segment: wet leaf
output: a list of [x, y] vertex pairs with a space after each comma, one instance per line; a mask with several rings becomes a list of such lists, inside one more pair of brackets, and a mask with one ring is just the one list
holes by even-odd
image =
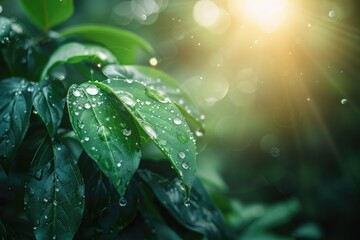
[[138, 124], [151, 139], [169, 159], [174, 167], [178, 175], [183, 181], [187, 190], [187, 195], [190, 190], [193, 182], [196, 170], [196, 151], [195, 140], [184, 118], [181, 113], [168, 97], [153, 89], [152, 89], [130, 79], [120, 80], [109, 80], [101, 83], [97, 82], [93, 83], [100, 88], [111, 92], [116, 95], [119, 100], [123, 103], [127, 110]]
[[200, 112], [186, 92], [182, 90], [179, 83], [175, 81], [172, 77], [165, 73], [161, 71], [151, 67], [141, 66], [122, 66], [114, 64], [115, 65], [109, 65], [104, 68], [103, 72], [107, 77], [112, 78], [123, 78], [132, 79], [141, 83], [149, 87], [152, 87], [165, 94], [177, 105], [186, 118], [196, 125], [196, 127], [204, 131], [204, 115]]
[[137, 55], [137, 51], [141, 50], [150, 55], [154, 55], [154, 50], [144, 39], [137, 35], [131, 32], [117, 28], [104, 25], [81, 25], [68, 28], [61, 32], [61, 36], [66, 37], [79, 37], [89, 41], [97, 43], [102, 45], [111, 51], [117, 58], [120, 63], [125, 64], [132, 64], [135, 62]]
[[86, 152], [97, 164], [114, 185], [120, 194], [124, 195], [129, 181], [138, 167], [141, 155], [140, 148], [140, 139], [135, 124], [120, 102], [115, 96], [104, 91], [93, 84], [88, 83], [84, 83], [79, 86], [73, 85], [68, 92], [68, 106], [71, 123], [76, 134]]
[[42, 29], [47, 30], [61, 23], [69, 18], [73, 13], [73, 0], [30, 0], [32, 1], [26, 0], [19, 0], [25, 12], [32, 22]]
[[84, 184], [82, 176], [77, 166], [68, 149], [63, 145], [56, 143], [52, 143], [49, 139], [45, 139], [35, 155], [30, 168], [30, 179], [27, 184], [25, 193], [24, 204], [28, 216], [33, 226], [34, 233], [37, 239], [72, 239], [81, 222], [84, 205]]
[[32, 102], [32, 92], [34, 88], [34, 84], [25, 80], [18, 78], [9, 78], [0, 82], [0, 155], [2, 164], [7, 159], [11, 159], [14, 155], [24, 137], [29, 125], [29, 120], [31, 112]]
[[66, 96], [66, 92], [65, 88], [63, 84], [60, 80], [55, 80], [51, 79], [46, 81], [41, 82], [38, 88], [34, 91], [33, 98], [34, 107], [37, 112], [42, 119], [46, 126], [51, 137], [55, 135], [60, 124], [62, 119], [64, 108]]
[[157, 198], [160, 202], [179, 223], [188, 229], [202, 234], [208, 238], [206, 239], [230, 239], [230, 236], [223, 221], [222, 217], [216, 207], [214, 206], [206, 192], [206, 191], [198, 180], [195, 181], [191, 196], [191, 200], [188, 202], [184, 202], [184, 197], [182, 192], [179, 187], [181, 183], [178, 178], [173, 179], [172, 181], [152, 172], [148, 170], [139, 170], [138, 173], [141, 179], [150, 187]]
[[60, 64], [65, 63], [77, 63], [86, 60], [93, 62], [100, 63], [115, 63], [116, 59], [110, 51], [102, 47], [96, 45], [88, 44], [73, 43], [69, 43], [60, 47], [53, 53], [43, 71], [41, 77], [42, 80], [44, 80], [50, 69]]

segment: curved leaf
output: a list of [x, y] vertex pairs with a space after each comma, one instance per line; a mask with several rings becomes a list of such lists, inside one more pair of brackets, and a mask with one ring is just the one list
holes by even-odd
[[114, 185], [120, 194], [124, 195], [128, 184], [139, 164], [141, 155], [140, 148], [140, 139], [134, 123], [129, 114], [124, 110], [122, 105], [115, 96], [99, 89], [94, 84], [84, 83], [79, 86], [73, 85], [68, 92], [68, 106], [71, 123], [86, 152], [97, 164]]
[[45, 139], [39, 148], [34, 158], [30, 168], [30, 179], [27, 184], [25, 193], [24, 204], [28, 216], [33, 225], [34, 233], [37, 239], [72, 239], [81, 222], [84, 206], [84, 184], [82, 176], [77, 166], [68, 149], [63, 145], [56, 143], [53, 144], [49, 139]]
[[88, 44], [73, 43], [69, 43], [60, 47], [53, 53], [43, 71], [41, 76], [41, 80], [44, 80], [50, 69], [62, 63], [77, 63], [82, 61], [87, 60], [93, 61], [98, 60], [103, 63], [115, 63], [116, 59], [110, 51], [102, 47], [96, 45]]
[[172, 103], [170, 99], [162, 95], [158, 92], [132, 80], [109, 80], [101, 83], [97, 82], [93, 83], [100, 88], [106, 90], [115, 94], [120, 101], [121, 101], [137, 123], [160, 149], [170, 160], [178, 175], [184, 182], [188, 194], [192, 185], [196, 170], [196, 151], [195, 140], [185, 120], [176, 106]]
[[65, 102], [66, 96], [66, 91], [64, 85], [58, 80], [50, 80], [41, 82], [39, 87], [34, 91], [33, 98], [34, 107], [37, 112], [44, 122], [51, 137], [55, 135], [60, 124], [62, 119]]
[[61, 23], [70, 17], [73, 13], [73, 0], [50, 0], [52, 1], [46, 0], [19, 0], [25, 12], [32, 22], [42, 29], [47, 30]]
[[89, 41], [101, 44], [112, 52], [117, 58], [120, 63], [125, 64], [131, 64], [135, 61], [137, 54], [137, 50], [142, 50], [146, 53], [150, 55], [154, 55], [154, 50], [144, 39], [137, 35], [131, 32], [114, 27], [103, 25], [81, 25], [68, 28], [59, 33], [63, 37], [80, 37]]
[[177, 105], [186, 118], [196, 125], [203, 133], [204, 129], [204, 115], [200, 112], [191, 99], [181, 88], [178, 82], [175, 81], [172, 77], [165, 73], [161, 71], [151, 67], [141, 66], [122, 66], [114, 64], [113, 65], [109, 65], [103, 68], [103, 72], [107, 77], [112, 78], [118, 78], [121, 76], [128, 79], [133, 79], [149, 87], [152, 87], [165, 94], [170, 97], [173, 102]]
[[179, 223], [188, 229], [195, 231], [204, 235], [209, 239], [231, 239], [231, 237], [227, 230], [222, 217], [217, 209], [211, 201], [206, 191], [198, 180], [195, 181], [191, 196], [191, 201], [187, 202], [184, 202], [183, 194], [179, 188], [180, 183], [179, 179], [176, 178], [171, 181], [163, 177], [148, 170], [139, 170], [138, 173], [141, 179], [150, 187], [157, 198], [160, 202]]
[[34, 83], [18, 78], [9, 78], [0, 82], [0, 154], [1, 160], [11, 159], [14, 155], [17, 149], [21, 143], [29, 126], [29, 120], [31, 112], [32, 102], [32, 92], [34, 89]]

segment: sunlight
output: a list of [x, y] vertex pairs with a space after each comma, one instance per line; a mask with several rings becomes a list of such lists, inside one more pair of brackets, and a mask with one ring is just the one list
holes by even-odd
[[248, 20], [253, 22], [260, 26], [264, 31], [269, 32], [273, 32], [285, 21], [287, 13], [286, 4], [286, 0], [244, 0], [244, 4], [242, 10], [244, 14]]

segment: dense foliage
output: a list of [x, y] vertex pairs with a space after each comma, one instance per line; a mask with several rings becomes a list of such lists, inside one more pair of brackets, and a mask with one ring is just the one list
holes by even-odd
[[[71, 17], [74, 10], [72, 0], [49, 1], [41, 0], [31, 1], [19, 0], [28, 17], [42, 32], [28, 32], [22, 23], [0, 16], [0, 79], [0, 158], [0, 229], [1, 239], [141, 239], [145, 238], [164, 239], [225, 239], [230, 237], [220, 214], [195, 176], [196, 168], [196, 139], [191, 130], [201, 133], [203, 129], [203, 117], [186, 94], [170, 76], [152, 67], [134, 65], [140, 50], [150, 57], [154, 55], [151, 46], [140, 37], [130, 32], [109, 26], [95, 25], [72, 26], [56, 32], [49, 30]], [[160, 156], [169, 161], [154, 161], [153, 152]]]

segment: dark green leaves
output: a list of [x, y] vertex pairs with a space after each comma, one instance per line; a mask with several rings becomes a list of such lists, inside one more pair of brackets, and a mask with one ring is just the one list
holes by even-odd
[[17, 149], [24, 137], [29, 125], [29, 120], [31, 112], [32, 102], [32, 92], [34, 91], [34, 87], [33, 83], [27, 81], [19, 78], [10, 78], [0, 82], [0, 154], [1, 160], [10, 159], [14, 156]]
[[68, 96], [68, 106], [71, 123], [75, 132], [80, 140], [85, 150], [90, 157], [95, 160], [100, 168], [115, 186], [120, 195], [124, 195], [129, 181], [138, 167], [141, 155], [140, 150], [140, 139], [134, 123], [119, 101], [115, 96], [104, 91], [93, 84], [85, 83], [79, 86], [74, 85], [69, 89]]
[[66, 91], [63, 84], [60, 80], [46, 80], [48, 81], [41, 82], [39, 87], [35, 91], [33, 97], [34, 108], [38, 113], [44, 122], [51, 137], [55, 135], [60, 124], [62, 119], [65, 102], [66, 95]]
[[120, 63], [125, 64], [130, 64], [134, 63], [137, 56], [137, 51], [140, 50], [146, 51], [145, 52], [150, 55], [154, 55], [154, 52], [152, 48], [145, 40], [138, 36], [130, 32], [113, 27], [100, 25], [82, 25], [68, 28], [60, 33], [62, 37], [80, 37], [88, 41], [98, 43], [102, 45], [111, 51], [117, 58]]
[[92, 61], [98, 61], [95, 63], [115, 63], [116, 59], [111, 52], [106, 49], [99, 46], [88, 44], [73, 43], [69, 43], [62, 46], [55, 51], [50, 58], [46, 66], [44, 67], [41, 78], [43, 80], [48, 73], [49, 70], [59, 64], [64, 63], [77, 63], [85, 60]]
[[137, 123], [159, 148], [170, 160], [178, 175], [182, 180], [188, 192], [191, 188], [196, 170], [196, 151], [195, 140], [184, 118], [178, 108], [173, 104], [169, 98], [156, 90], [145, 86], [131, 79], [119, 80], [110, 80], [99, 83], [93, 83], [102, 89], [106, 89], [114, 94], [121, 101]]
[[209, 239], [229, 239], [230, 237], [227, 231], [222, 218], [218, 210], [214, 206], [206, 192], [199, 181], [195, 181], [191, 196], [191, 200], [184, 202], [183, 192], [179, 188], [181, 182], [176, 178], [172, 180], [172, 181], [150, 171], [146, 170], [139, 170], [138, 172], [140, 177], [152, 190], [156, 197], [160, 202], [178, 222], [186, 228], [204, 235]]
[[42, 29], [47, 30], [61, 23], [70, 17], [73, 13], [73, 0], [19, 0], [24, 10], [32, 22]]
[[52, 143], [49, 139], [45, 139], [43, 143], [38, 150], [31, 165], [30, 172], [31, 177], [26, 188], [24, 203], [28, 216], [33, 225], [34, 232], [37, 239], [72, 239], [80, 224], [84, 206], [84, 186], [83, 179], [77, 166], [68, 149], [63, 145], [56, 143]]
[[191, 120], [191, 122], [195, 124], [198, 129], [200, 135], [204, 128], [204, 116], [198, 109], [194, 104], [188, 95], [181, 89], [179, 84], [170, 76], [165, 73], [158, 70], [154, 68], [142, 66], [122, 66], [113, 64], [115, 65], [109, 65], [104, 68], [103, 72], [107, 77], [112, 78], [126, 78], [133, 79], [149, 87], [152, 87], [165, 94], [177, 105], [187, 119]]

